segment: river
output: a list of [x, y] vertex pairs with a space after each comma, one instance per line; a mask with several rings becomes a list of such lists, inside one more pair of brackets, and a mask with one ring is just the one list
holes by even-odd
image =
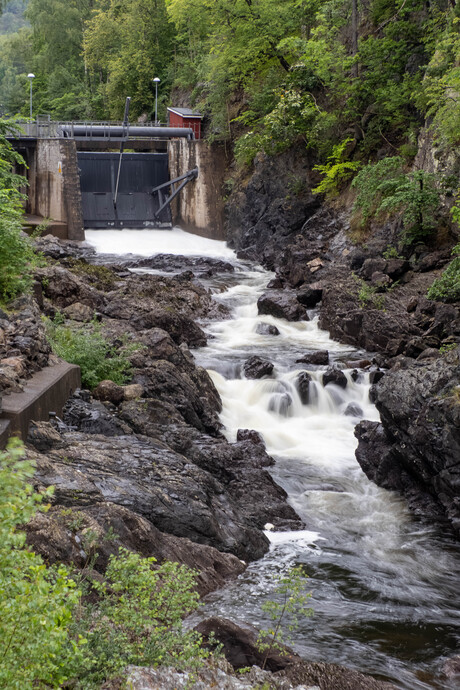
[[[289, 501], [305, 524], [305, 530], [293, 532], [266, 531], [272, 545], [266, 557], [250, 565], [239, 579], [207, 597], [199, 616], [220, 615], [266, 627], [270, 624], [260, 605], [274, 596], [275, 574], [284, 574], [291, 566], [301, 564], [308, 578], [306, 587], [312, 594], [313, 617], [304, 619], [294, 634], [291, 645], [307, 660], [339, 663], [393, 682], [397, 687], [409, 690], [433, 688], [454, 689], [457, 685], [435, 680], [445, 659], [459, 652], [460, 644], [459, 580], [460, 550], [451, 537], [409, 513], [401, 497], [379, 488], [367, 479], [355, 459], [354, 427], [361, 418], [378, 420], [378, 412], [370, 402], [368, 374], [362, 374], [355, 382], [349, 369], [345, 369], [348, 382], [345, 390], [330, 383], [324, 388], [320, 379], [325, 368], [295, 362], [310, 350], [328, 349], [331, 361], [346, 362], [366, 355], [330, 339], [328, 333], [319, 329], [315, 312], [310, 312], [310, 321], [295, 323], [257, 314], [257, 299], [273, 275], [260, 267], [239, 261], [225, 243], [209, 240], [175, 229], [171, 231], [87, 231], [87, 240], [102, 254], [150, 256], [159, 253], [211, 256], [234, 263], [235, 272], [216, 275], [203, 281], [217, 299], [232, 309], [231, 320], [201, 324], [210, 337], [207, 346], [193, 353], [197, 363], [207, 368], [224, 403], [221, 418], [228, 441], [234, 441], [239, 428], [257, 429], [263, 437], [269, 454], [276, 459], [271, 474], [289, 495]], [[275, 368], [270, 378], [249, 381], [242, 373], [242, 363], [254, 353], [274, 362]], [[300, 371], [308, 371], [312, 378], [309, 404], [303, 405], [294, 382]], [[275, 325], [280, 335], [261, 335], [255, 331], [260, 323]]]

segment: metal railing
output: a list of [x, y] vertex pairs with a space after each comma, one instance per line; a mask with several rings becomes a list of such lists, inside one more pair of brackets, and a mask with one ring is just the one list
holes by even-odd
[[[109, 120], [99, 121], [93, 120], [53, 121], [49, 119], [38, 119], [32, 122], [28, 121], [17, 121], [9, 134], [9, 138], [29, 138], [38, 139], [61, 138], [65, 127], [67, 135], [73, 138], [73, 131], [75, 126], [85, 126], [88, 130], [87, 139], [109, 139], [114, 138], [109, 129], [114, 126], [124, 126], [122, 121]], [[168, 127], [167, 123], [155, 122], [150, 121], [130, 123], [128, 130], [128, 139], [129, 137], [129, 127]], [[190, 129], [190, 124], [173, 125], [182, 129]], [[92, 135], [91, 131], [93, 127], [97, 128], [97, 134]]]

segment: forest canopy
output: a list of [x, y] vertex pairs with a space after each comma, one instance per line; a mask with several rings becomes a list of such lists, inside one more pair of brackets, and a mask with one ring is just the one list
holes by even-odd
[[3, 5], [4, 17], [12, 13], [14, 18], [0, 37], [0, 102], [3, 113], [28, 115], [28, 72], [34, 72], [34, 114], [49, 113], [53, 119], [121, 119], [126, 95], [131, 95], [132, 117], [152, 117], [155, 95], [153, 77], [160, 77], [159, 116], [164, 122], [168, 103], [197, 107], [206, 115], [208, 137], [236, 140], [236, 154], [241, 163], [249, 162], [258, 151], [276, 154], [297, 141], [314, 150], [320, 162], [326, 162], [336, 146], [348, 138], [352, 141], [348, 151], [365, 162], [383, 147], [392, 147], [395, 154], [412, 157], [419, 129], [429, 117], [440, 144], [456, 144], [460, 134], [460, 69], [458, 65], [460, 46], [458, 6], [450, 0], [436, 0], [430, 3], [414, 0], [282, 0], [103, 0], [14, 0]]

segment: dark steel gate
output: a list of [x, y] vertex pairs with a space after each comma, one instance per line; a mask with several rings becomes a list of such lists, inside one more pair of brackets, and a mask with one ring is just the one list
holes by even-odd
[[171, 213], [169, 204], [155, 217], [156, 213], [162, 202], [161, 194], [152, 194], [153, 189], [169, 181], [168, 153], [123, 153], [122, 157], [117, 197], [114, 204], [117, 175], [121, 153], [109, 152], [85, 152], [79, 151], [78, 155], [84, 224], [85, 228], [130, 227], [172, 227]]

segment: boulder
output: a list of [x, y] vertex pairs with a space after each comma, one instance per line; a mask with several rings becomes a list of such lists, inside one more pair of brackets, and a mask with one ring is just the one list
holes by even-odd
[[312, 380], [311, 376], [306, 372], [300, 372], [295, 381], [295, 385], [299, 395], [301, 401], [303, 405], [308, 405], [310, 400], [310, 384]]
[[221, 650], [227, 660], [235, 670], [256, 665], [261, 667], [265, 664], [265, 668], [273, 672], [278, 671], [295, 662], [300, 662], [301, 658], [290, 648], [282, 644], [282, 650], [275, 647], [267, 651], [261, 651], [257, 643], [259, 631], [251, 625], [245, 624], [237, 624], [227, 618], [213, 617], [200, 622], [194, 629], [203, 636], [204, 641], [214, 648], [217, 644], [221, 645]]
[[361, 407], [358, 403], [352, 402], [347, 405], [347, 406], [344, 411], [344, 415], [348, 416], [357, 417], [362, 417], [363, 415], [363, 411]]
[[304, 308], [297, 300], [295, 293], [289, 291], [279, 290], [272, 290], [261, 295], [257, 302], [258, 312], [261, 315], [265, 314], [291, 321], [308, 320], [308, 316]]
[[212, 547], [195, 543], [187, 539], [161, 532], [147, 519], [121, 505], [107, 502], [88, 506], [62, 507], [54, 506], [46, 513], [38, 512], [26, 526], [27, 544], [48, 563], [61, 563], [82, 568], [87, 566], [90, 556], [97, 553], [92, 567], [99, 572], [105, 572], [110, 556], [118, 553], [120, 546], [148, 557], [154, 556], [160, 563], [166, 560], [183, 564], [197, 571], [196, 589], [202, 596], [222, 586], [229, 580], [243, 572], [246, 566], [240, 559], [230, 553], [223, 553]]
[[327, 365], [329, 362], [329, 352], [326, 350], [318, 350], [304, 355], [300, 358], [295, 361], [298, 363], [302, 363], [318, 365]]
[[297, 291], [297, 300], [303, 305], [308, 308], [313, 308], [321, 301], [323, 292], [322, 288], [315, 288], [311, 286], [302, 286], [302, 288]]
[[280, 333], [277, 327], [271, 324], [270, 324], [262, 322], [257, 325], [256, 329], [256, 333], [260, 335], [269, 335], [276, 336], [280, 334]]
[[220, 482], [208, 472], [198, 467], [160, 441], [129, 435], [108, 437], [68, 431], [62, 435], [64, 446], [47, 451], [46, 455], [32, 454], [37, 467], [34, 481], [41, 487], [55, 486], [53, 502], [65, 508], [92, 507], [109, 502], [124, 507], [147, 520], [162, 532], [188, 538], [197, 543], [215, 547], [222, 551], [231, 553], [245, 560], [253, 560], [262, 556], [268, 548], [268, 541], [262, 531], [247, 523], [240, 515], [239, 510]]
[[323, 373], [322, 380], [323, 386], [325, 386], [329, 383], [332, 383], [342, 388], [346, 388], [347, 384], [347, 379], [344, 373], [339, 369], [337, 365], [332, 365]]
[[269, 361], [257, 356], [253, 356], [244, 362], [243, 368], [246, 378], [253, 379], [259, 379], [272, 374], [274, 367], [274, 365]]
[[249, 429], [238, 429], [237, 434], [237, 442], [248, 441], [256, 445], [259, 445], [265, 448], [265, 443], [261, 434], [255, 430]]
[[458, 470], [458, 459], [460, 455], [460, 406], [458, 402], [458, 384], [460, 377], [459, 348], [438, 359], [424, 361], [391, 369], [373, 389], [374, 399], [382, 420], [381, 425], [371, 426], [369, 422], [361, 422], [355, 432], [360, 442], [356, 454], [365, 473], [378, 484], [398, 491], [407, 497], [411, 507], [423, 513], [436, 517], [443, 516], [448, 519], [456, 532], [460, 535], [460, 507], [458, 501], [460, 482]]
[[96, 400], [107, 401], [115, 405], [117, 405], [121, 403], [125, 396], [124, 388], [110, 380], [102, 380], [91, 393]]

